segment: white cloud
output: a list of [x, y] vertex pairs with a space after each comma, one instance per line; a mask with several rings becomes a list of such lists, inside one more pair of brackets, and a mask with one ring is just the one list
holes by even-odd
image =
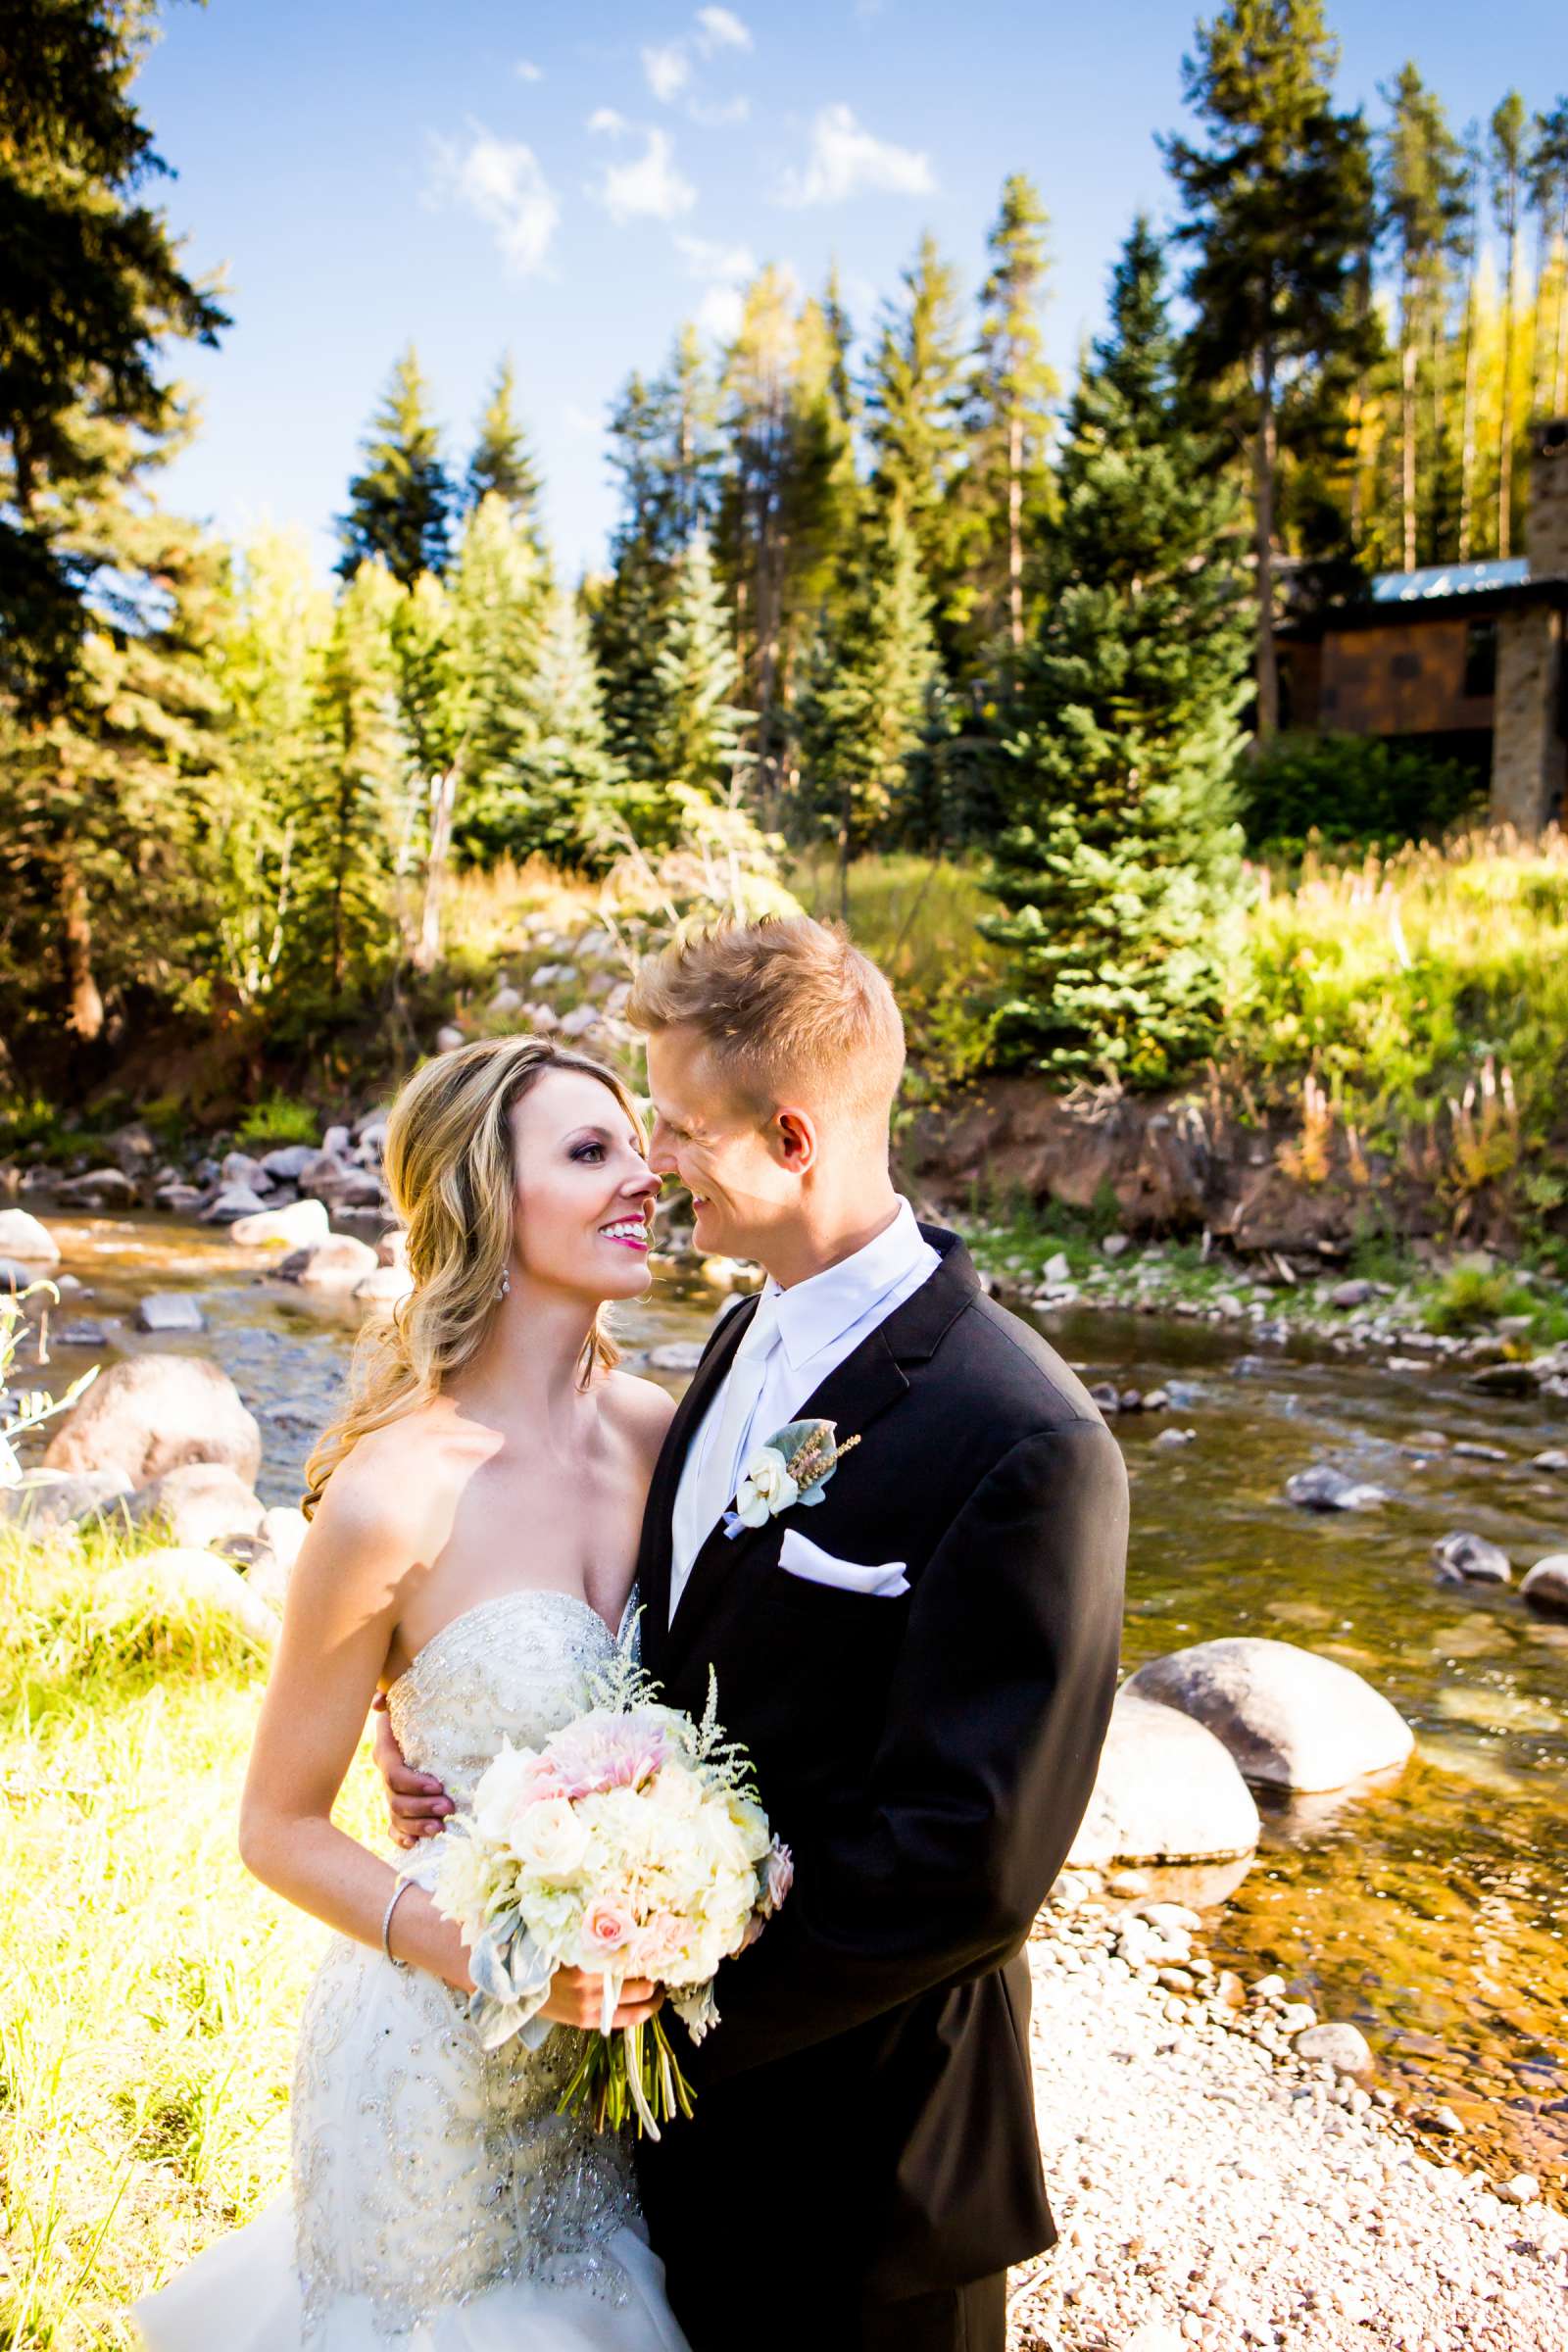
[[527, 60], [518, 60], [514, 71], [519, 78], [528, 83], [539, 82], [543, 77], [542, 69], [536, 64]]
[[649, 85], [655, 96], [665, 103], [673, 100], [685, 86], [690, 76], [690, 62], [681, 43], [671, 43], [662, 47], [644, 47], [640, 55]]
[[567, 402], [562, 413], [566, 427], [574, 436], [585, 437], [599, 434], [603, 428], [603, 417], [601, 412], [576, 403]]
[[696, 315], [697, 324], [717, 342], [732, 342], [740, 330], [744, 314], [744, 298], [739, 288], [732, 285], [716, 284], [709, 287], [699, 303]]
[[490, 226], [510, 272], [527, 276], [542, 268], [560, 220], [560, 205], [532, 150], [526, 144], [499, 139], [477, 122], [471, 122], [466, 148], [442, 138], [435, 141], [434, 200], [457, 203]]
[[753, 46], [753, 37], [747, 25], [727, 8], [720, 6], [704, 6], [697, 11], [698, 44], [705, 55], [710, 55], [722, 48], [729, 47], [749, 51]]
[[927, 154], [877, 138], [860, 125], [848, 104], [836, 103], [820, 109], [813, 122], [810, 152], [804, 172], [786, 172], [777, 192], [778, 202], [798, 206], [839, 202], [864, 189], [906, 195], [934, 193], [936, 184]]
[[600, 133], [617, 136], [624, 132], [629, 126], [625, 119], [612, 108], [601, 107], [588, 118], [586, 127], [590, 133]]
[[756, 273], [757, 264], [751, 249], [742, 244], [727, 245], [719, 241], [702, 238], [686, 232], [676, 232], [674, 242], [692, 276], [723, 283], [732, 283], [745, 280]]
[[696, 200], [696, 190], [674, 166], [672, 142], [667, 132], [652, 128], [644, 155], [632, 163], [607, 167], [599, 197], [617, 223], [639, 216], [669, 220], [691, 209]]

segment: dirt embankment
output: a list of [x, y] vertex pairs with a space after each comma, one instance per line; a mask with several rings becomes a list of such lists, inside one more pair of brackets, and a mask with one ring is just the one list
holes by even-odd
[[1135, 1237], [1195, 1235], [1205, 1229], [1240, 1252], [1337, 1255], [1368, 1232], [1506, 1248], [1516, 1237], [1504, 1191], [1491, 1176], [1470, 1183], [1443, 1126], [1421, 1124], [1372, 1142], [1312, 1095], [1295, 1116], [1245, 1109], [1218, 1086], [1162, 1097], [1061, 1097], [1033, 1078], [983, 1079], [947, 1103], [922, 1108], [903, 1144], [904, 1176], [919, 1195], [944, 1209], [1015, 1201], [1095, 1211]]

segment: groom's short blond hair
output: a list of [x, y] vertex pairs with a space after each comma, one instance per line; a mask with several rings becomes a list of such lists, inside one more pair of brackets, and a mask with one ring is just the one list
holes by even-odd
[[793, 1094], [811, 1105], [860, 1123], [886, 1125], [903, 1070], [906, 1048], [902, 1018], [888, 981], [840, 927], [801, 915], [745, 923], [727, 919], [686, 932], [640, 966], [627, 1009], [629, 1020], [646, 1033], [685, 1027], [702, 1037], [718, 1074], [746, 1104], [765, 1116]]

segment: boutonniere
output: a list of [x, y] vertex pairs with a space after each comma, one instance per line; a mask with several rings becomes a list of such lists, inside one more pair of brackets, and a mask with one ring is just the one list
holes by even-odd
[[785, 1425], [748, 1459], [736, 1495], [736, 1508], [723, 1516], [725, 1535], [735, 1539], [744, 1528], [757, 1529], [798, 1503], [808, 1506], [822, 1502], [826, 1485], [845, 1454], [860, 1443], [858, 1436], [837, 1441], [836, 1424], [828, 1420], [802, 1420]]

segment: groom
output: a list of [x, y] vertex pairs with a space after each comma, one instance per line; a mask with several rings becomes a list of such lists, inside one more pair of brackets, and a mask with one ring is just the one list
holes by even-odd
[[[647, 1039], [655, 1170], [679, 1177], [694, 1200], [697, 1249], [760, 1261], [765, 1290], [718, 1322], [668, 1432], [649, 1497], [638, 1563], [644, 1662], [671, 1704], [701, 1716], [714, 1670], [723, 1723], [754, 1758], [764, 1807], [797, 1857], [795, 1890], [757, 1945], [719, 1974], [720, 2026], [681, 2060], [699, 2093], [696, 2114], [640, 2150], [645, 2209], [675, 2312], [698, 2352], [1003, 2352], [1006, 2268], [1054, 2242], [1032, 2109], [1025, 1938], [1088, 1803], [1115, 1682], [1127, 1524], [1127, 1482], [1118, 1449], [1079, 1382], [1043, 1340], [985, 1298], [961, 1242], [916, 1221], [889, 1179], [889, 1119], [905, 1057], [902, 1022], [886, 980], [840, 933], [803, 917], [721, 927], [677, 943], [642, 967], [628, 1011]], [[849, 1450], [817, 1504], [728, 1533], [722, 1522], [748, 1460], [785, 1422], [830, 1418]]]

